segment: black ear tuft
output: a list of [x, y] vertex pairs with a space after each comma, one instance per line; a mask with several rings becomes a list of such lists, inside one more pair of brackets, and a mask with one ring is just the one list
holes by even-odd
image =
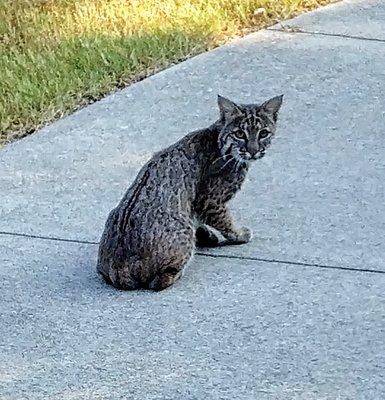
[[271, 98], [262, 104], [261, 109], [265, 111], [265, 112], [273, 117], [276, 121], [278, 112], [282, 104], [283, 99], [283, 95], [282, 95]]
[[230, 100], [222, 96], [218, 95], [218, 104], [222, 119], [227, 119], [230, 117], [234, 117], [241, 114], [241, 110], [240, 110], [239, 106]]

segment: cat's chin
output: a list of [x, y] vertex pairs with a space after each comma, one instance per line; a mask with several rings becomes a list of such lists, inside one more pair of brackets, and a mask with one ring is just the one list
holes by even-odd
[[252, 161], [253, 161], [251, 157], [246, 155], [247, 156], [236, 154], [238, 155], [234, 155], [234, 158], [238, 164], [239, 166], [239, 164], [243, 166], [249, 165], [248, 164]]
[[246, 153], [244, 154], [237, 153], [233, 154], [233, 156], [236, 160], [236, 161], [240, 163], [247, 164], [253, 161], [253, 157], [250, 154]]
[[260, 153], [256, 155], [251, 158], [251, 161], [253, 161], [261, 159], [265, 156], [265, 153]]

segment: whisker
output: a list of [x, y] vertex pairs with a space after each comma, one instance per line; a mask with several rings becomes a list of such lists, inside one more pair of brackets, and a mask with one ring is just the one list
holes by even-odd
[[237, 161], [233, 158], [232, 158], [226, 162], [221, 168], [220, 171], [221, 171], [232, 161]]
[[226, 155], [231, 155], [233, 147], [233, 144], [230, 144], [227, 148], [225, 152]]
[[222, 148], [222, 153], [226, 155], [231, 153], [233, 145], [232, 143], [225, 143], [223, 147]]
[[245, 163], [244, 162], [243, 160], [237, 160], [236, 170], [237, 174], [241, 168], [242, 169], [243, 168]]
[[215, 160], [212, 162], [212, 165], [216, 164], [219, 160], [225, 160], [226, 157], [230, 157], [232, 155], [228, 154], [225, 154], [227, 155], [223, 155], [219, 157]]
[[235, 170], [237, 174], [241, 166], [241, 162], [238, 160], [236, 160], [235, 169]]

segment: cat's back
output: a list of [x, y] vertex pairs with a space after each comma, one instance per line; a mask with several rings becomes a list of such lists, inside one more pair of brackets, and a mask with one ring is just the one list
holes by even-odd
[[189, 142], [186, 137], [176, 143], [154, 154], [148, 162], [142, 167], [131, 186], [128, 189], [118, 206], [126, 208], [131, 203], [135, 208], [147, 204], [154, 208], [164, 205], [169, 206], [168, 201], [183, 189], [188, 189], [192, 182], [190, 182], [195, 169], [195, 162], [194, 153], [189, 147]]
[[202, 130], [191, 133], [172, 145], [154, 154], [148, 162], [143, 166], [117, 206], [111, 212], [108, 218], [104, 235], [109, 231], [123, 234], [131, 226], [138, 230], [149, 232], [158, 219], [164, 219], [172, 213], [185, 213], [189, 211], [196, 184], [197, 164], [196, 154], [202, 140]]

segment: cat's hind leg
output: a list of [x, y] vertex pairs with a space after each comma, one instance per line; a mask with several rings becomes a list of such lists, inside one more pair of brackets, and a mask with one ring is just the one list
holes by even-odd
[[183, 274], [184, 269], [191, 258], [194, 250], [194, 245], [193, 236], [191, 236], [191, 240], [185, 241], [183, 243], [175, 241], [170, 247], [164, 246], [162, 256], [156, 260], [157, 264], [155, 269], [154, 267], [155, 272], [148, 284], [148, 288], [155, 291], [160, 291], [174, 284]]
[[142, 268], [140, 260], [134, 259], [136, 260], [130, 260], [123, 262], [112, 261], [110, 262], [107, 270], [99, 270], [105, 281], [116, 288], [122, 290], [134, 290], [138, 289], [142, 287], [140, 280], [136, 277], [138, 273]]
[[156, 275], [149, 283], [148, 288], [155, 291], [159, 291], [163, 290], [172, 285], [182, 276], [183, 272], [183, 267], [182, 269], [171, 267], [167, 267], [161, 272], [156, 274]]

